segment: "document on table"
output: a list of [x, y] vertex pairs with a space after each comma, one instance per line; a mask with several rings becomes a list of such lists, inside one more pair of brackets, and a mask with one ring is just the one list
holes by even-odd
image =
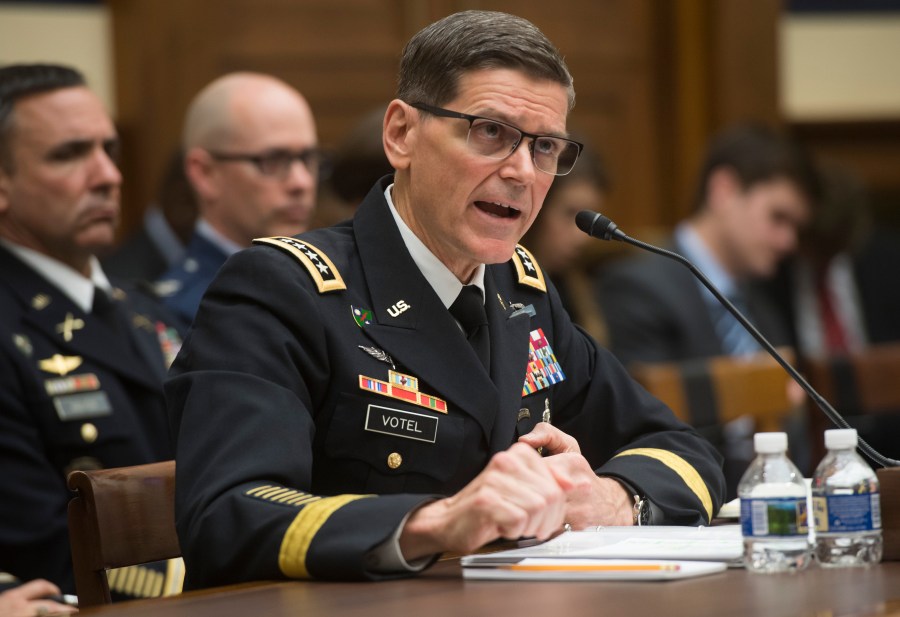
[[728, 565], [723, 562], [658, 560], [654, 561], [640, 560], [570, 559], [548, 559], [526, 558], [510, 564], [468, 566], [463, 568], [463, 578], [477, 580], [520, 580], [619, 581], [667, 580], [701, 576], [724, 571]]
[[[642, 577], [663, 579], [700, 575], [702, 569], [691, 566], [689, 562], [717, 562], [714, 571], [720, 571], [730, 564], [738, 564], [743, 554], [743, 542], [739, 525], [724, 525], [712, 527], [657, 526], [653, 527], [602, 527], [590, 530], [566, 532], [547, 542], [533, 546], [494, 553], [469, 555], [462, 558], [461, 562], [466, 578], [533, 578], [539, 570], [510, 569], [510, 566], [532, 563], [526, 560], [550, 560], [550, 565], [560, 568], [553, 577], [577, 580], [571, 567], [575, 560], [641, 560], [657, 565], [665, 561], [677, 561], [680, 568], [673, 570], [631, 570], [629, 580], [637, 580]], [[492, 568], [500, 573], [492, 576], [468, 571]], [[596, 570], [593, 578], [609, 578], [611, 571]], [[596, 564], [606, 565], [605, 561]]]

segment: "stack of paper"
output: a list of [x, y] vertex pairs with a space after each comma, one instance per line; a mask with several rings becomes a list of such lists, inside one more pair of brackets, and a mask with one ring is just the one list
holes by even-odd
[[662, 580], [704, 575], [722, 571], [730, 564], [738, 564], [744, 552], [740, 527], [735, 524], [717, 527], [603, 527], [589, 531], [567, 532], [547, 542], [529, 547], [488, 554], [479, 554], [463, 557], [461, 562], [465, 578], [504, 580], [516, 579], [579, 580]]

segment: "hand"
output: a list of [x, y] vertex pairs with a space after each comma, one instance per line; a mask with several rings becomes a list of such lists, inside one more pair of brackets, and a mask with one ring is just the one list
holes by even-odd
[[69, 614], [77, 612], [77, 608], [41, 598], [60, 594], [58, 587], [52, 583], [43, 579], [36, 579], [17, 587], [12, 588], [0, 594], [0, 615], [7, 617], [30, 617]]
[[524, 444], [514, 444], [511, 448], [494, 456], [482, 472], [454, 496], [431, 503], [413, 512], [401, 533], [399, 544], [406, 561], [445, 551], [470, 552], [497, 538], [514, 539], [525, 536], [534, 536], [543, 541], [562, 528], [566, 506], [565, 491], [572, 487], [563, 468], [552, 471], [534, 449]]
[[537, 424], [531, 432], [520, 437], [519, 442], [525, 443], [534, 448], [541, 447], [551, 455], [542, 459], [554, 475], [564, 478], [571, 486], [566, 495], [566, 521], [574, 530], [600, 525], [631, 525], [633, 521], [633, 498], [621, 484], [612, 478], [598, 477], [586, 459], [581, 455], [577, 440], [557, 428], [543, 422]]

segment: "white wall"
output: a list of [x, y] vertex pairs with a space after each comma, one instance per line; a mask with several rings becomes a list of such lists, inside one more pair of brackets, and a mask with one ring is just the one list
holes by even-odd
[[0, 65], [23, 62], [48, 62], [70, 65], [83, 72], [91, 87], [105, 102], [111, 114], [115, 115], [111, 35], [109, 13], [104, 5], [68, 5], [0, 4]]

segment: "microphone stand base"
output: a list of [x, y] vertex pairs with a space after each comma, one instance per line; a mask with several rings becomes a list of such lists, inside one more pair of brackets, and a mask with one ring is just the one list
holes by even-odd
[[890, 467], [876, 470], [880, 486], [883, 534], [883, 561], [900, 561], [900, 467]]

